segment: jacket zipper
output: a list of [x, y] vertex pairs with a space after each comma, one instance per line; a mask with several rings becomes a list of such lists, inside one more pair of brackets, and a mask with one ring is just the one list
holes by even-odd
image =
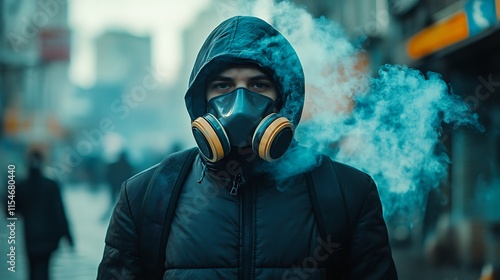
[[239, 187], [243, 184], [243, 180], [240, 172], [238, 175], [237, 174], [233, 180], [233, 182], [232, 187], [230, 191], [230, 194], [236, 196], [238, 193]]
[[199, 179], [198, 180], [198, 184], [201, 184], [202, 183], [204, 178], [206, 174], [207, 165], [202, 163], [203, 166], [201, 174]]
[[243, 235], [242, 264], [242, 271], [239, 279], [251, 279], [252, 273], [252, 263], [253, 241], [253, 204], [254, 188], [244, 188], [242, 195], [242, 207]]

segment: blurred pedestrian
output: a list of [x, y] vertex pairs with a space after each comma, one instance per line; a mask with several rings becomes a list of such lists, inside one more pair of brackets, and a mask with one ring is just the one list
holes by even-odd
[[73, 242], [64, 208], [60, 190], [57, 182], [46, 177], [43, 173], [43, 157], [41, 153], [37, 151], [33, 151], [29, 156], [28, 163], [29, 167], [29, 171], [27, 179], [18, 183], [16, 195], [16, 211], [22, 216], [24, 223], [24, 234], [28, 260], [29, 262], [29, 280], [45, 280], [49, 279], [49, 265], [52, 253], [57, 249], [61, 238], [65, 237], [72, 248]]
[[118, 197], [122, 183], [133, 175], [133, 166], [129, 162], [126, 151], [122, 151], [119, 155], [117, 160], [107, 165], [106, 170], [106, 177], [110, 192], [110, 203], [112, 209]]
[[224, 21], [207, 38], [195, 62], [185, 100], [192, 122], [192, 131], [198, 147], [169, 155], [159, 164], [131, 178], [124, 183], [108, 229], [104, 254], [98, 273], [98, 279], [369, 279], [391, 280], [397, 279], [377, 188], [370, 176], [356, 169], [319, 155], [312, 161], [311, 168], [293, 172], [307, 151], [294, 140], [294, 131], [299, 122], [304, 103], [305, 87], [304, 73], [298, 57], [290, 43], [275, 29], [263, 20], [254, 17], [238, 16]]
[[119, 155], [117, 160], [106, 165], [105, 175], [107, 187], [109, 191], [109, 198], [110, 198], [108, 207], [103, 215], [102, 214], [101, 221], [104, 222], [108, 222], [114, 207], [120, 191], [122, 183], [133, 175], [133, 166], [129, 162], [126, 151], [122, 151]]

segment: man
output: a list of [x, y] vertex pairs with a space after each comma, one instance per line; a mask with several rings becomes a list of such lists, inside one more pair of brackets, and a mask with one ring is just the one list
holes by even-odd
[[108, 230], [103, 260], [100, 265], [98, 279], [397, 279], [377, 189], [369, 176], [351, 167], [333, 162], [325, 157], [318, 157], [315, 168], [289, 172], [287, 166], [302, 164], [294, 156], [304, 151], [292, 137], [299, 122], [304, 100], [304, 75], [298, 57], [289, 42], [269, 24], [255, 17], [232, 17], [220, 24], [208, 37], [196, 59], [185, 100], [192, 122], [192, 131], [198, 146], [193, 160], [185, 160], [187, 152], [171, 155], [160, 164], [129, 179], [124, 184]]
[[53, 252], [58, 248], [60, 239], [65, 237], [71, 246], [73, 246], [73, 239], [69, 229], [68, 221], [65, 212], [61, 195], [58, 184], [54, 181], [44, 176], [42, 171], [43, 157], [40, 152], [34, 151], [29, 156], [29, 175], [27, 179], [20, 182], [18, 187], [19, 191], [16, 194], [16, 207], [18, 212], [22, 215], [24, 223], [26, 248], [29, 265], [29, 280], [39, 280], [49, 279], [49, 262]]
[[108, 188], [110, 192], [110, 202], [108, 210], [104, 214], [100, 220], [105, 220], [109, 219], [110, 215], [118, 197], [122, 183], [131, 176], [133, 175], [133, 166], [129, 162], [127, 157], [127, 153], [124, 149], [119, 155], [117, 160], [106, 165], [106, 180], [108, 184]]

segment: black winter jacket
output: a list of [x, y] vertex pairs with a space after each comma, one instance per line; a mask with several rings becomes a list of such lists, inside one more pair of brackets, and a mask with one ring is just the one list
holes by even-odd
[[[208, 174], [202, 182], [198, 183], [203, 167], [202, 161], [197, 157], [186, 179], [177, 207], [167, 245], [164, 279], [325, 279], [326, 270], [317, 249], [328, 247], [335, 248], [338, 239], [334, 236], [322, 243], [319, 237], [318, 227], [313, 211], [304, 173], [291, 178], [294, 184], [280, 192], [271, 181], [262, 181], [260, 177], [248, 178], [236, 197], [230, 194], [230, 187], [214, 174]], [[337, 271], [347, 279], [397, 279], [377, 189], [371, 178], [364, 173], [346, 165], [333, 162], [338, 176], [342, 176], [344, 181], [366, 182], [343, 186], [349, 219], [350, 228], [345, 230], [352, 233], [348, 244], [341, 244], [345, 251], [347, 265], [343, 271]], [[138, 245], [138, 222], [147, 185], [156, 169], [165, 167], [160, 165], [134, 176], [125, 182], [111, 221], [106, 238], [106, 246], [103, 259], [99, 267], [99, 279], [155, 279], [150, 269], [153, 264], [141, 260]], [[161, 230], [161, 226], [153, 225], [149, 227]], [[159, 212], [166, 206], [159, 206]], [[331, 184], [318, 187], [331, 187]], [[330, 213], [335, 216], [340, 213]]]
[[[376, 186], [369, 176], [355, 169], [338, 163], [334, 163], [339, 178], [344, 182], [346, 210], [349, 222], [344, 230], [349, 234], [348, 241], [339, 241], [339, 236], [330, 236], [322, 241], [308, 190], [306, 171], [289, 174], [280, 183], [287, 183], [288, 187], [278, 189], [278, 181], [274, 176], [273, 167], [295, 165], [301, 162], [289, 156], [268, 165], [267, 173], [254, 172], [260, 160], [244, 161], [239, 158], [248, 151], [233, 151], [219, 162], [208, 167], [205, 178], [198, 182], [205, 166], [200, 156], [196, 158], [186, 178], [176, 207], [166, 248], [159, 248], [165, 255], [165, 262], [158, 277], [154, 275], [156, 261], [146, 261], [139, 245], [139, 235], [144, 236], [140, 229], [142, 203], [152, 203], [144, 198], [150, 178], [159, 169], [168, 175], [171, 164], [158, 165], [135, 176], [124, 183], [108, 229], [103, 259], [99, 267], [98, 278], [103, 280], [122, 279], [159, 279], [163, 275], [163, 279], [325, 279], [326, 272], [324, 259], [324, 250], [340, 261], [345, 260], [347, 264], [336, 273], [347, 279], [378, 279], [389, 280], [397, 278], [382, 214], [382, 209]], [[237, 63], [253, 63], [268, 71], [276, 83], [279, 94], [278, 101], [279, 114], [289, 119], [296, 127], [299, 123], [304, 101], [305, 82], [301, 65], [297, 55], [287, 40], [274, 28], [262, 20], [252, 17], [234, 17], [223, 22], [209, 35], [195, 62], [185, 98], [187, 109], [192, 120], [204, 115], [207, 109], [205, 94], [207, 79]], [[142, 218], [142, 222], [156, 237], [164, 228], [164, 224]], [[230, 194], [233, 182], [239, 182], [238, 174], [243, 174], [244, 183], [239, 187], [237, 195]], [[161, 189], [171, 188], [160, 181], [153, 184]], [[330, 219], [340, 218], [345, 213], [331, 213]], [[165, 211], [166, 204], [153, 205], [160, 211]], [[333, 250], [340, 242], [342, 251]], [[331, 184], [324, 184], [319, 188], [330, 188]], [[156, 245], [157, 241], [151, 240]]]
[[24, 220], [25, 241], [28, 255], [47, 255], [55, 251], [58, 247], [61, 238], [65, 237], [70, 244], [74, 243], [70, 231], [68, 221], [64, 207], [62, 198], [58, 183], [46, 177], [38, 170], [30, 170], [29, 176], [26, 180], [19, 182], [18, 191], [16, 194], [16, 206], [17, 210], [22, 216]]

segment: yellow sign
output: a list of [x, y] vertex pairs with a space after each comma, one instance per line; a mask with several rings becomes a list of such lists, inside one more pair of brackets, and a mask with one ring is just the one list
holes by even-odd
[[500, 21], [500, 0], [495, 0], [496, 11], [497, 19], [498, 20]]
[[468, 0], [464, 5], [463, 9], [449, 18], [428, 27], [419, 32], [410, 38], [407, 44], [407, 52], [410, 58], [414, 59], [418, 59], [466, 39], [475, 36], [496, 25], [500, 19], [500, 0]]
[[463, 12], [459, 12], [450, 18], [442, 22], [436, 24], [424, 29], [409, 39], [407, 46], [407, 52], [412, 59], [418, 59], [451, 45], [463, 40], [467, 38], [469, 34], [466, 14]]

